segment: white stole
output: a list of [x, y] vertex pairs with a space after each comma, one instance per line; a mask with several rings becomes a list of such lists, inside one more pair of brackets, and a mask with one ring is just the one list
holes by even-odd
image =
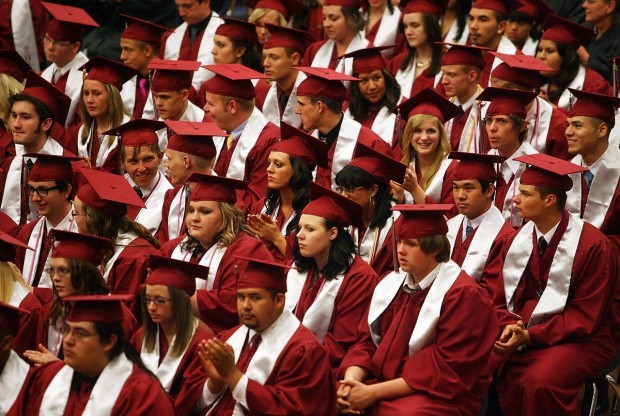
[[463, 46], [467, 42], [469, 35], [469, 31], [467, 23], [465, 23], [463, 32], [460, 37], [456, 39], [458, 29], [458, 25], [455, 19], [443, 41], [445, 42], [462, 44]]
[[[327, 333], [333, 312], [336, 297], [345, 278], [345, 274], [341, 274], [331, 280], [323, 280], [322, 285], [315, 299], [304, 315], [302, 322], [306, 327], [314, 333], [321, 342]], [[287, 275], [287, 294], [286, 298], [285, 309], [293, 312], [299, 301], [305, 282], [309, 277], [307, 272], [301, 272], [296, 269], [290, 269]]]
[[[120, 93], [126, 113], [133, 116], [135, 105], [135, 98], [137, 87], [137, 75], [136, 75], [123, 84]], [[154, 120], [156, 119], [153, 97], [149, 89], [144, 107], [142, 113], [139, 118]]]
[[[264, 385], [272, 371], [280, 355], [296, 332], [300, 325], [299, 320], [291, 313], [285, 309], [280, 316], [271, 326], [261, 333], [261, 341], [249, 363], [246, 371], [245, 376], [259, 384]], [[226, 343], [232, 347], [235, 355], [235, 362], [237, 362], [240, 356], [250, 329], [242, 324], [231, 336]], [[237, 403], [232, 414], [234, 416], [244, 416], [249, 409], [245, 409]], [[226, 391], [226, 388], [221, 394], [217, 401], [212, 405], [207, 415], [211, 415], [213, 410]], [[203, 389], [208, 389], [206, 382]]]
[[[553, 315], [560, 313], [564, 310], [569, 292], [574, 259], [579, 243], [584, 222], [572, 214], [569, 214], [568, 226], [561, 238], [553, 258], [545, 289], [529, 320], [528, 327], [535, 325]], [[514, 314], [514, 295], [534, 249], [532, 234], [534, 230], [534, 223], [530, 221], [522, 226], [507, 252], [502, 272], [506, 302], [509, 311]]]
[[[479, 113], [485, 113], [487, 109], [482, 109], [487, 103], [474, 100], [469, 112], [460, 137], [458, 151], [462, 152], [479, 153], [480, 151], [479, 145], [481, 142], [480, 138]], [[452, 141], [452, 131], [455, 118], [452, 118], [445, 123], [444, 127], [449, 140]], [[475, 95], [476, 97], [482, 93], [483, 89], [479, 84]], [[460, 105], [463, 103], [457, 103], [457, 97], [451, 97], [450, 101], [456, 105]], [[480, 115], [480, 119], [482, 119], [484, 115]]]
[[[465, 258], [461, 267], [468, 275], [474, 278], [479, 282], [488, 258], [490, 250], [505, 221], [501, 213], [498, 208], [492, 205], [479, 226], [478, 226], [470, 244]], [[449, 230], [447, 236], [451, 246], [451, 253], [453, 252], [458, 231], [464, 219], [464, 215], [460, 214], [448, 220], [448, 226]]]
[[[373, 42], [374, 47], [395, 45], [396, 41], [396, 38], [401, 17], [401, 10], [395, 6], [393, 12], [390, 12], [389, 7], [386, 6], [380, 21], [378, 29]], [[393, 47], [391, 50], [385, 50], [381, 52], [385, 57], [387, 59], [391, 58], [396, 52]]]
[[[213, 56], [211, 52], [214, 45], [213, 39], [216, 29], [223, 22], [215, 11], [212, 11], [209, 23], [205, 29], [202, 37], [196, 61], [201, 61], [202, 65], [214, 64]], [[189, 30], [187, 23], [184, 22], [178, 27], [174, 31], [166, 40], [163, 59], [170, 60], [178, 60], [182, 43], [186, 30]], [[202, 67], [193, 73], [192, 86], [198, 91], [203, 83], [215, 75], [210, 71]]]
[[[286, 106], [282, 115], [282, 121], [295, 127], [299, 127], [301, 123], [300, 117], [295, 113], [297, 104], [297, 89], [300, 83], [308, 77], [303, 72], [299, 71], [292, 90], [288, 99]], [[280, 123], [279, 100], [277, 94], [277, 87], [276, 82], [272, 82], [265, 98], [262, 110], [264, 116], [270, 121], [279, 127]]]
[[553, 108], [551, 104], [537, 96], [526, 117], [526, 121], [528, 124], [528, 141], [533, 148], [540, 153], [545, 153], [547, 137], [549, 133]]
[[0, 373], [0, 391], [3, 391], [0, 395], [0, 415], [6, 415], [13, 405], [24, 383], [29, 371], [30, 367], [25, 361], [21, 359], [15, 351], [11, 350], [9, 357], [3, 369]]
[[[96, 416], [106, 416], [111, 414], [114, 406], [127, 380], [133, 372], [133, 364], [122, 352], [120, 355], [111, 360], [100, 375], [92, 390], [83, 415]], [[48, 416], [63, 415], [67, 403], [69, 398], [71, 383], [74, 374], [74, 370], [66, 364], [55, 376], [46, 389], [39, 410], [39, 414]]]
[[[176, 341], [176, 334], [170, 343], [168, 350], [160, 365], [159, 360], [160, 356], [159, 333], [159, 326], [157, 327], [156, 340], [153, 351], [148, 352], [145, 346], [145, 341], [143, 340], [140, 356], [146, 368], [155, 374], [159, 380], [167, 394], [169, 393], [179, 365], [185, 355], [190, 344], [189, 343], [180, 355], [174, 357], [171, 353]], [[198, 325], [198, 320], [195, 320], [192, 333], [192, 340]]]
[[183, 223], [185, 215], [185, 211], [186, 197], [188, 190], [187, 186], [182, 186], [171, 201], [167, 222], [168, 226], [168, 234], [166, 237], [170, 240], [179, 237], [183, 228]]
[[[83, 123], [78, 130], [77, 141], [78, 156], [91, 158], [91, 164], [94, 160], [94, 167], [102, 167], [112, 151], [117, 148], [119, 144], [116, 136], [104, 135], [101, 138], [95, 134], [94, 129], [95, 123], [92, 123], [86, 141], [82, 140], [84, 125]], [[100, 146], [97, 155], [93, 158], [91, 153], [92, 149], [92, 142], [95, 140], [100, 140]], [[127, 123], [131, 119], [125, 113], [121, 124]], [[114, 128], [110, 124], [109, 129]]]
[[392, 301], [402, 287], [404, 282], [407, 277], [407, 273], [402, 270], [398, 272], [391, 272], [380, 280], [375, 288], [369, 305], [368, 322], [371, 336], [374, 343], [378, 346], [382, 338], [379, 331], [380, 318]]
[[[376, 116], [371, 127], [371, 130], [384, 140], [390, 147], [392, 147], [396, 122], [397, 118], [396, 114], [391, 113], [387, 107], [383, 106], [379, 111]], [[353, 118], [348, 108], [345, 112], [345, 117]], [[403, 96], [401, 95], [399, 102], [402, 100]]]
[[126, 233], [119, 233], [118, 237], [114, 243], [114, 247], [115, 247], [113, 256], [109, 259], [105, 266], [105, 271], [103, 277], [107, 284], [109, 276], [112, 269], [114, 269], [114, 265], [116, 261], [127, 246], [134, 240], [138, 237], [135, 233], [131, 232]]
[[558, 108], [564, 111], [568, 111], [572, 105], [571, 100], [572, 95], [569, 90], [569, 88], [577, 89], [578, 90], [582, 90], [586, 75], [586, 67], [580, 65], [578, 72], [574, 79], [570, 83], [567, 88], [563, 91], [559, 99], [557, 104]]
[[30, 293], [28, 289], [21, 284], [14, 280], [13, 285], [13, 292], [11, 297], [8, 302], [8, 304], [17, 308], [20, 307], [21, 302], [25, 299], [26, 296]]
[[[620, 149], [610, 146], [603, 155], [598, 169], [591, 184], [583, 216], [583, 220], [590, 223], [597, 228], [601, 227], [615, 195], [620, 179]], [[567, 200], [566, 209], [577, 216], [581, 215], [582, 182], [580, 173], [569, 175], [573, 182], [573, 187], [567, 193]], [[581, 155], [577, 155], [570, 161], [580, 166], [585, 166]]]
[[[370, 258], [374, 259], [375, 256], [383, 245], [394, 223], [400, 215], [400, 212], [392, 212], [392, 214], [381, 229], [376, 228], [372, 229], [368, 228], [365, 233], [359, 246], [359, 254], [366, 263], [371, 263]], [[358, 230], [354, 229], [353, 237], [356, 242], [358, 241]]]
[[534, 56], [535, 58], [537, 51], [538, 45], [538, 41], [528, 36], [522, 49], [521, 50], [525, 55]]
[[401, 94], [409, 99], [415, 78], [416, 65], [417, 59], [415, 56], [414, 58], [408, 67], [403, 70], [398, 68], [395, 78], [398, 83], [401, 87]]
[[[140, 209], [134, 220], [147, 228], [151, 234], [155, 234], [159, 228], [162, 220], [161, 209], [165, 194], [172, 186], [168, 180], [158, 171], [154, 179], [156, 183], [154, 187], [151, 191], [145, 202], [145, 207]], [[125, 176], [130, 184], [134, 187], [135, 183], [129, 177], [127, 173]]]
[[[197, 290], [212, 290], [214, 285], [215, 277], [219, 268], [219, 266], [226, 252], [228, 247], [221, 247], [214, 243], [211, 248], [204, 254], [198, 264], [202, 266], [208, 267], [209, 271], [206, 279], [196, 279], [196, 284]], [[187, 236], [181, 243], [176, 246], [170, 258], [189, 262], [191, 256], [191, 252], [183, 250], [181, 246], [188, 240]]]
[[[500, 42], [496, 51], [502, 53], [511, 55], [515, 55], [518, 50], [516, 46], [506, 37], [502, 36]], [[491, 72], [498, 66], [503, 62], [499, 57], [495, 57], [493, 61]], [[490, 85], [490, 74], [489, 72], [489, 87]]]
[[245, 176], [245, 162], [249, 153], [257, 142], [268, 121], [258, 108], [254, 107], [254, 109], [248, 120], [246, 125], [242, 133], [238, 139], [232, 155], [228, 169], [225, 176], [233, 179], [244, 180]]
[[[328, 39], [318, 50], [310, 66], [315, 67], [328, 68], [331, 61], [334, 49], [336, 46], [335, 41]], [[369, 41], [360, 33], [356, 34], [344, 53], [348, 53], [369, 47]], [[336, 71], [349, 75], [352, 75], [353, 67], [353, 58], [343, 58], [345, 59], [340, 59], [336, 67]], [[345, 82], [345, 86], [349, 84]]]
[[15, 49], [19, 54], [28, 64], [34, 72], [40, 72], [39, 58], [36, 38], [29, 0], [13, 0], [11, 4], [11, 10], [10, 23], [13, 36], [13, 42]]
[[[431, 198], [437, 203], [440, 203], [444, 180], [447, 170], [453, 161], [452, 159], [444, 159], [441, 163], [439, 169], [428, 186], [425, 192], [426, 195]], [[423, 201], [419, 201], [419, 203], [423, 203]]]

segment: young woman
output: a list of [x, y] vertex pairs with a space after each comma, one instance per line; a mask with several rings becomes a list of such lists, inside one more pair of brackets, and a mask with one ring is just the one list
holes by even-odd
[[257, 71], [262, 72], [261, 58], [257, 50], [258, 38], [256, 32], [256, 25], [240, 20], [228, 18], [221, 18], [225, 22], [216, 29], [214, 37], [214, 45], [212, 49], [212, 55], [216, 64], [230, 64], [234, 63], [241, 64]]
[[114, 61], [102, 57], [96, 56], [84, 65], [83, 69], [86, 73], [82, 89], [82, 99], [79, 104], [79, 108], [82, 124], [71, 128], [67, 133], [69, 150], [79, 156], [86, 158], [91, 167], [114, 173], [120, 173], [118, 158], [119, 145], [116, 137], [105, 133], [106, 131], [128, 122], [130, 118], [125, 112], [120, 92], [124, 83], [137, 74], [136, 70]]
[[25, 351], [36, 346], [36, 333], [39, 321], [38, 317], [41, 306], [40, 302], [30, 291], [31, 288], [27, 285], [18, 269], [13, 264], [16, 254], [15, 246], [28, 249], [27, 245], [5, 233], [0, 231], [0, 301], [29, 312], [20, 315], [19, 330], [13, 341], [12, 349], [20, 355]]
[[270, 24], [284, 27], [288, 26], [288, 22], [292, 15], [300, 10], [305, 6], [299, 0], [250, 0], [245, 2], [250, 7], [254, 9], [248, 18], [248, 22], [256, 25], [256, 32], [258, 37], [258, 41], [260, 49], [270, 32], [266, 29], [265, 24]]
[[363, 229], [362, 210], [360, 205], [326, 188], [313, 184], [312, 191], [312, 201], [304, 209], [300, 218], [297, 239], [293, 248], [294, 268], [287, 274], [287, 288], [286, 307], [294, 313], [306, 327], [316, 334], [327, 350], [332, 368], [337, 369], [343, 356], [356, 339], [356, 329], [368, 306], [371, 294], [378, 281], [378, 275], [356, 252], [355, 242], [345, 227], [352, 226]]
[[327, 157], [328, 149], [326, 143], [307, 134], [283, 122], [281, 122], [281, 141], [274, 146], [269, 156], [268, 175], [268, 187], [267, 196], [258, 201], [252, 208], [247, 220], [249, 229], [262, 240], [275, 258], [292, 259], [292, 248], [301, 212], [310, 201], [310, 184], [312, 180], [312, 173], [317, 165], [327, 168]]
[[407, 45], [407, 50], [393, 58], [389, 63], [389, 70], [393, 73], [401, 88], [401, 93], [406, 97], [411, 97], [426, 87], [442, 89], [440, 82], [441, 78], [441, 62], [442, 46], [435, 43], [442, 41], [439, 17], [445, 12], [442, 4], [430, 2], [407, 1], [403, 8], [401, 27], [404, 33]]
[[[428, 203], [453, 203], [452, 182], [453, 173], [457, 162], [447, 158], [451, 148], [443, 124], [460, 113], [460, 109], [428, 87], [399, 106], [396, 110], [408, 118], [402, 139], [402, 155], [401, 162], [408, 166], [403, 185], [392, 183], [395, 197], [400, 202], [421, 204]], [[451, 215], [457, 215], [455, 210]]]
[[336, 58], [348, 53], [368, 47], [371, 43], [363, 35], [364, 21], [359, 9], [361, 1], [355, 0], [325, 0], [322, 8], [324, 28], [327, 39], [313, 43], [307, 48], [304, 58], [304, 66], [329, 68], [350, 75], [352, 70], [352, 64], [349, 59], [340, 60]]
[[541, 75], [548, 81], [541, 89], [540, 96], [559, 108], [566, 111], [571, 107], [571, 95], [568, 88], [607, 95], [613, 95], [612, 89], [608, 82], [599, 74], [595, 71], [582, 65], [576, 51], [579, 47], [588, 45], [589, 41], [595, 33], [590, 29], [555, 15], [549, 15], [543, 27], [544, 31], [538, 46], [538, 52], [536, 57], [552, 68], [554, 71], [541, 71]]
[[238, 324], [236, 297], [236, 281], [234, 256], [262, 250], [267, 257], [271, 257], [260, 240], [250, 235], [244, 221], [243, 213], [234, 205], [237, 201], [237, 194], [247, 189], [247, 182], [221, 177], [199, 174], [193, 174], [188, 180], [196, 184], [190, 195], [186, 218], [188, 234], [171, 240], [164, 244], [158, 254], [163, 256], [198, 264], [209, 267], [209, 273], [205, 280], [197, 282], [197, 291], [191, 299], [193, 311], [216, 333], [233, 327]]
[[362, 5], [363, 15], [365, 22], [365, 37], [371, 44], [377, 47], [397, 45], [394, 49], [387, 49], [383, 51], [383, 55], [388, 59], [401, 51], [404, 46], [404, 36], [398, 29], [400, 21], [401, 15], [400, 9], [393, 4], [391, 0], [364, 0]]
[[[67, 303], [62, 302], [64, 298], [77, 295], [106, 295], [110, 292], [101, 272], [101, 264], [104, 257], [114, 250], [109, 240], [86, 234], [81, 234], [65, 231], [53, 230], [53, 238], [56, 243], [51, 255], [49, 273], [52, 279], [54, 296], [52, 301], [44, 306], [39, 314], [41, 324], [37, 334], [37, 350], [29, 350], [24, 355], [33, 363], [39, 365], [62, 358], [62, 353], [61, 349], [64, 320], [68, 312]], [[138, 329], [138, 324], [132, 313], [125, 307], [123, 329], [126, 337], [130, 337]]]
[[391, 208], [394, 204], [390, 191], [390, 181], [402, 184], [407, 167], [401, 163], [377, 151], [362, 144], [358, 143], [353, 160], [336, 175], [337, 191], [343, 196], [348, 198], [362, 206], [364, 228], [354, 230], [353, 235], [359, 249], [359, 255], [374, 269], [378, 276], [382, 276], [393, 269], [393, 242], [391, 236], [393, 225], [398, 215], [392, 215]]
[[400, 92], [400, 87], [392, 74], [385, 69], [386, 65], [382, 52], [385, 48], [378, 47], [359, 50], [345, 55], [353, 58], [353, 76], [358, 77], [361, 82], [353, 82], [350, 86], [349, 107], [345, 113], [364, 126], [369, 128], [386, 141], [391, 147], [395, 155], [400, 159], [400, 147], [399, 138], [405, 122], [397, 123], [397, 116], [390, 111], [404, 100]]
[[192, 313], [190, 298], [196, 290], [196, 277], [206, 277], [209, 271], [206, 267], [178, 260], [152, 255], [149, 260], [150, 273], [142, 294], [142, 328], [134, 334], [131, 342], [146, 367], [157, 376], [165, 391], [173, 398], [178, 414], [190, 415], [201, 396], [206, 377], [197, 354], [197, 348], [200, 341], [212, 338], [215, 334]]

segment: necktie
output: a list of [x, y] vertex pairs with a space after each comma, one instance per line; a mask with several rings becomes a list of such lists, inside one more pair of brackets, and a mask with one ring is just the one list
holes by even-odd
[[548, 245], [548, 244], [544, 237], [542, 235], [538, 240], [538, 248], [539, 256], [542, 257]]
[[465, 234], [466, 238], [473, 232], [473, 228], [471, 224], [470, 225], [469, 221], [466, 227]]
[[594, 174], [589, 170], [584, 172], [584, 176], [586, 180], [586, 184], [589, 191], [593, 180]]
[[54, 70], [52, 78], [52, 83], [55, 84], [56, 84], [61, 77], [62, 75], [61, 71], [58, 68]]
[[238, 369], [242, 372], [245, 373], [246, 370], [261, 341], [261, 336], [257, 332], [252, 338], [245, 349], [241, 353], [237, 365]]
[[226, 146], [228, 151], [232, 146], [234, 142], [234, 139], [232, 133], [227, 136]]
[[137, 186], [133, 186], [133, 188], [140, 198], [144, 197], [143, 196], [143, 194], [140, 187], [136, 185]]

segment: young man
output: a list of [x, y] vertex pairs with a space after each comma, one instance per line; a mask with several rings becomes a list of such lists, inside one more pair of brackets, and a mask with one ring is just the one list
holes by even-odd
[[[213, 56], [211, 52], [214, 46], [213, 39], [216, 29], [222, 22], [217, 13], [211, 9], [211, 0], [175, 0], [178, 12], [184, 22], [172, 32], [164, 34], [161, 41], [160, 58], [167, 60], [181, 60], [198, 61], [204, 64], [214, 64]], [[201, 85], [212, 76], [210, 72], [200, 67], [193, 75], [191, 84], [195, 90], [199, 91]]]
[[[403, 213], [396, 224], [397, 250], [401, 271], [387, 274], [375, 289], [367, 316], [359, 325], [358, 334], [359, 341], [347, 354], [341, 366], [344, 378], [338, 392], [339, 406], [342, 410], [359, 411], [372, 409], [377, 415], [428, 414], [453, 414], [457, 407], [462, 414], [477, 414], [491, 379], [488, 361], [497, 332], [494, 326], [497, 322], [491, 301], [485, 291], [450, 259], [450, 245], [446, 236], [448, 229], [442, 213], [451, 209], [451, 205], [432, 204], [428, 205], [398, 205], [392, 208]], [[364, 380], [373, 380], [377, 383], [364, 384]]]
[[255, 89], [250, 80], [255, 79], [264, 79], [268, 77], [239, 64], [230, 65], [208, 65], [204, 67], [216, 74], [205, 83], [206, 101], [205, 109], [218, 127], [228, 133], [226, 140], [219, 148], [214, 171], [220, 176], [251, 182], [242, 199], [244, 207], [249, 207], [265, 195], [267, 188], [267, 178], [268, 156], [273, 145], [279, 141], [280, 132], [278, 127], [267, 119], [255, 105]]
[[616, 353], [618, 342], [611, 334], [617, 320], [609, 312], [617, 287], [617, 249], [599, 230], [565, 210], [566, 193], [572, 186], [572, 180], [566, 175], [586, 170], [576, 165], [544, 154], [521, 156], [517, 160], [531, 165], [523, 172], [515, 202], [520, 216], [528, 221], [519, 231], [509, 238], [502, 252], [502, 262], [495, 299], [501, 334], [494, 347], [493, 367], [497, 368], [496, 383], [499, 401], [503, 414], [507, 416], [540, 414], [573, 415], [578, 413], [578, 393], [585, 380], [594, 375], [610, 362]]
[[[517, 48], [508, 38], [503, 36], [506, 28], [506, 20], [510, 11], [507, 2], [499, 0], [476, 0], [472, 5], [470, 10], [468, 19], [469, 39], [473, 45], [486, 48], [489, 50], [510, 54], [516, 53]], [[491, 55], [483, 52], [485, 65], [480, 75], [479, 84], [485, 89], [489, 84], [490, 73], [500, 62]]]
[[85, 30], [84, 26], [95, 27], [99, 26], [83, 9], [69, 6], [44, 2], [43, 5], [54, 18], [49, 24], [44, 40], [44, 48], [46, 60], [52, 64], [44, 70], [41, 75], [44, 79], [50, 82], [72, 99], [68, 111], [64, 125], [66, 129], [77, 122], [77, 115], [78, 103], [82, 100], [81, 89], [83, 81], [83, 74], [78, 68], [82, 67], [88, 60], [87, 56], [80, 51]]
[[328, 157], [328, 169], [317, 167], [315, 182], [326, 187], [335, 189], [335, 175], [352, 160], [355, 148], [358, 141], [376, 150], [392, 156], [391, 146], [370, 129], [344, 115], [342, 105], [348, 94], [342, 81], [359, 81], [359, 79], [325, 68], [298, 67], [308, 76], [297, 88], [297, 104], [296, 113], [300, 118], [303, 131], [316, 130], [311, 134], [326, 142], [329, 146]]
[[0, 388], [2, 392], [2, 396], [0, 399], [0, 414], [6, 415], [13, 406], [29, 373], [30, 367], [12, 348], [14, 338], [19, 332], [20, 315], [28, 312], [0, 301]]
[[308, 32], [280, 26], [266, 24], [269, 35], [263, 46], [263, 66], [270, 82], [267, 88], [259, 88], [263, 83], [257, 84], [257, 107], [262, 110], [267, 119], [278, 126], [281, 120], [295, 127], [299, 127], [301, 123], [299, 116], [295, 112], [296, 107], [297, 87], [306, 77], [304, 73], [296, 69], [300, 64], [306, 47], [314, 41]]
[[31, 72], [28, 77], [25, 90], [9, 98], [11, 127], [11, 131], [15, 145], [16, 156], [7, 158], [2, 165], [2, 174], [0, 178], [0, 189], [2, 193], [2, 202], [0, 207], [12, 220], [22, 225], [36, 217], [34, 209], [29, 209], [28, 202], [29, 196], [25, 194], [26, 170], [31, 166], [35, 159], [31, 157], [24, 159], [23, 154], [36, 153], [60, 156], [74, 156], [63, 148], [55, 138], [50, 137], [50, 132], [54, 123], [64, 124], [70, 104], [70, 99], [55, 87], [37, 75]]
[[30, 374], [10, 414], [103, 414], [115, 415], [138, 414], [175, 414], [174, 405], [161, 386], [157, 378], [143, 370], [138, 358], [126, 355], [128, 344], [122, 330], [123, 314], [122, 301], [129, 297], [115, 295], [70, 296], [64, 300], [73, 304], [67, 317], [63, 341], [64, 361], [57, 361], [38, 368]]
[[441, 81], [446, 96], [456, 105], [461, 107], [464, 113], [448, 121], [444, 126], [453, 150], [463, 152], [479, 153], [482, 142], [481, 127], [479, 123], [480, 104], [477, 99], [484, 89], [478, 84], [481, 72], [485, 65], [483, 54], [483, 48], [473, 46], [445, 43], [451, 47], [446, 50], [441, 59], [441, 70], [443, 74]]
[[505, 30], [506, 36], [515, 46], [519, 50], [528, 56], [535, 57], [537, 50], [539, 34], [538, 29], [548, 14], [553, 12], [549, 6], [542, 0], [520, 0], [520, 6], [509, 13]]
[[165, 123], [158, 121], [141, 119], [133, 120], [107, 132], [105, 134], [115, 135], [120, 138], [120, 160], [122, 168], [126, 172], [124, 176], [144, 203], [144, 207], [138, 207], [132, 206], [128, 207], [127, 216], [131, 219], [141, 224], [154, 235], [162, 223], [161, 210], [165, 193], [173, 187], [159, 169], [164, 154], [159, 147], [156, 131], [165, 128]]
[[241, 325], [223, 333], [217, 338], [202, 342], [199, 354], [208, 377], [203, 390], [203, 407], [208, 407], [210, 414], [244, 414], [248, 412], [259, 414], [301, 414], [328, 415], [335, 414], [335, 385], [326, 353], [314, 334], [304, 327], [294, 315], [284, 308], [287, 288], [286, 281], [286, 267], [267, 259], [247, 258], [237, 258], [237, 263], [247, 263], [247, 270], [237, 278], [237, 308]]
[[155, 119], [154, 105], [150, 85], [148, 64], [154, 59], [158, 57], [161, 43], [162, 34], [171, 30], [142, 19], [121, 14], [127, 21], [127, 25], [120, 38], [121, 53], [120, 57], [124, 64], [140, 72], [124, 84], [121, 93], [125, 109], [132, 119], [140, 118], [149, 119]]
[[[527, 124], [527, 142], [539, 152], [566, 160], [571, 157], [567, 149], [567, 143], [564, 133], [566, 126], [566, 117], [565, 113], [554, 107], [547, 101], [538, 96], [526, 106], [527, 114], [525, 120]], [[510, 55], [494, 52], [490, 53], [503, 61], [491, 73], [490, 85], [494, 87], [524, 91], [531, 91], [538, 92], [541, 86], [539, 72], [551, 70], [548, 66], [532, 56], [522, 55]]]
[[492, 300], [495, 291], [496, 281], [491, 279], [497, 276], [486, 271], [487, 267], [496, 260], [501, 250], [503, 239], [515, 230], [506, 222], [498, 208], [493, 203], [497, 174], [495, 166], [504, 162], [506, 158], [502, 156], [453, 152], [448, 156], [459, 161], [452, 181], [454, 198], [459, 214], [448, 221], [448, 231], [447, 236], [451, 246], [451, 259], [485, 288]]
[[491, 155], [499, 155], [508, 158], [501, 165], [496, 190], [495, 204], [502, 213], [507, 222], [514, 227], [519, 227], [522, 223], [522, 218], [516, 214], [513, 204], [513, 199], [517, 192], [521, 174], [525, 168], [524, 164], [514, 160], [517, 156], [538, 153], [525, 139], [527, 134], [527, 127], [525, 120], [527, 113], [525, 106], [536, 97], [536, 93], [490, 87], [479, 96], [480, 101], [491, 101], [483, 120], [485, 124], [491, 150], [487, 153]]

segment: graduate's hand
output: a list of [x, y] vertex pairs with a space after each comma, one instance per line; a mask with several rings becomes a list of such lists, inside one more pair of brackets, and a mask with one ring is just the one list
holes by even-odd
[[236, 366], [234, 350], [229, 344], [225, 344], [220, 340], [216, 338], [211, 339], [206, 341], [206, 353], [207, 357], [213, 364], [218, 373], [220, 374], [222, 379], [232, 391], [236, 385], [243, 375]]
[[390, 187], [391, 195], [396, 202], [397, 200], [397, 203], [404, 203], [404, 190], [403, 185], [398, 183], [394, 181], [390, 181]]
[[258, 214], [260, 215], [251, 214], [247, 216], [247, 224], [252, 232], [260, 238], [269, 242], [275, 241], [281, 234], [280, 230], [277, 225], [270, 216], [264, 213]]
[[414, 167], [413, 163], [410, 163], [406, 171], [404, 180], [403, 184], [403, 188], [413, 195], [416, 189], [419, 185], [415, 171], [415, 167]]
[[520, 347], [524, 345], [529, 345], [530, 341], [529, 332], [526, 330], [523, 322], [520, 320], [514, 325], [507, 325], [504, 329], [499, 339], [495, 343], [493, 351], [497, 354], [504, 357], [513, 353]]
[[215, 367], [211, 361], [207, 357], [207, 340], [202, 340], [198, 346], [198, 355], [203, 368], [204, 369], [208, 379], [208, 387], [211, 393], [215, 394], [222, 391], [225, 387], [225, 383]]
[[347, 395], [347, 401], [349, 404], [351, 410], [356, 410], [360, 411], [372, 406], [375, 402], [373, 386], [366, 385], [360, 381], [354, 380], [342, 380], [342, 385], [350, 386]]
[[351, 386], [346, 384], [341, 384], [337, 392], [337, 401], [338, 409], [340, 414], [361, 414], [364, 412], [359, 410], [353, 409], [348, 401], [348, 396], [351, 390]]
[[43, 344], [38, 344], [38, 350], [26, 350], [23, 355], [26, 358], [37, 367], [47, 364], [54, 361], [59, 361], [59, 358], [49, 351]]

